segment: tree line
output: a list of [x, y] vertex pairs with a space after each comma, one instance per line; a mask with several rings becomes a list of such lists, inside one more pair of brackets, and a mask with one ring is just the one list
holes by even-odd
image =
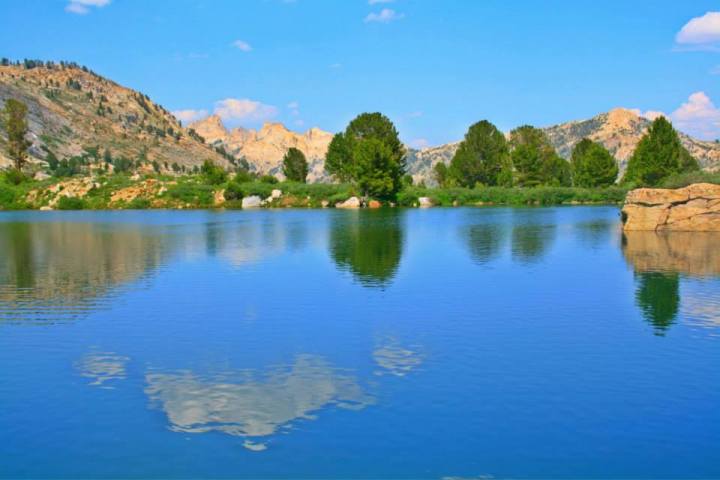
[[[589, 188], [607, 187], [617, 182], [618, 162], [604, 146], [587, 138], [582, 139], [574, 148], [569, 162], [559, 156], [543, 130], [527, 125], [512, 130], [507, 138], [497, 127], [486, 119], [470, 126], [449, 164], [438, 162], [434, 168], [435, 178], [441, 187], [461, 187], [472, 188], [488, 186], [520, 187], [555, 186], [573, 186]], [[325, 161], [325, 171], [339, 181], [353, 184], [363, 196], [381, 199], [393, 199], [402, 188], [413, 181], [406, 173], [406, 151], [392, 122], [383, 113], [362, 113], [351, 121], [344, 131], [335, 135], [329, 145]], [[665, 117], [657, 117], [638, 143], [620, 183], [630, 186], [655, 186], [671, 175], [699, 169], [698, 163], [682, 145], [678, 134]], [[15, 176], [22, 179], [22, 171], [27, 161], [28, 139], [27, 105], [17, 100], [7, 99], [0, 119], [7, 136], [7, 151], [14, 164]], [[305, 182], [309, 171], [308, 161], [298, 148], [290, 148], [283, 158], [282, 167], [283, 173], [289, 181]], [[48, 151], [50, 170], [75, 172], [82, 162], [59, 161]], [[126, 171], [132, 168], [132, 162], [121, 157], [113, 159], [107, 149], [104, 158], [106, 164], [112, 163], [117, 171]], [[180, 172], [181, 168], [173, 164], [173, 171]], [[160, 171], [160, 165], [154, 165], [156, 171]]]

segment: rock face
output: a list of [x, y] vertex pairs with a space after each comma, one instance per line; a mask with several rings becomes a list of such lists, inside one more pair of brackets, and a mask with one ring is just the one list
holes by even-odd
[[629, 192], [622, 210], [625, 231], [681, 231], [704, 232], [720, 232], [720, 185], [701, 183], [674, 190], [641, 188]]
[[[28, 107], [29, 140], [33, 143], [29, 149], [31, 163], [41, 163], [50, 151], [59, 159], [81, 155], [95, 148], [100, 161], [107, 147], [114, 158], [122, 156], [134, 161], [144, 156], [149, 166], [154, 160], [162, 171], [170, 174], [173, 165], [189, 168], [200, 165], [207, 158], [219, 165], [229, 166], [228, 160], [193, 136], [165, 109], [140, 93], [124, 87], [82, 68], [74, 66], [61, 66], [56, 64], [50, 68], [45, 66], [26, 69], [19, 65], [0, 66], [0, 109], [8, 98], [22, 100]], [[6, 136], [4, 129], [0, 129], [0, 168], [10, 164], [5, 148]]]
[[243, 209], [258, 208], [262, 206], [262, 198], [256, 195], [252, 196], [244, 197], [241, 205]]
[[359, 198], [355, 196], [353, 196], [343, 202], [336, 203], [336, 208], [347, 209], [355, 209], [360, 208], [362, 204]]
[[204, 119], [194, 123], [189, 126], [205, 139], [209, 143], [216, 146], [222, 146], [230, 153], [238, 158], [244, 158], [250, 166], [251, 170], [261, 173], [282, 176], [282, 160], [288, 149], [292, 147], [299, 149], [305, 154], [309, 165], [308, 181], [313, 182], [329, 180], [324, 171], [324, 157], [334, 134], [313, 127], [304, 133], [297, 133], [289, 130], [280, 123], [266, 123], [259, 131], [237, 128], [227, 131], [218, 115], [212, 115]]

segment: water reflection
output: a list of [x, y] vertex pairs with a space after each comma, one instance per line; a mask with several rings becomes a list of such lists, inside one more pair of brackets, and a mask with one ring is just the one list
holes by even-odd
[[0, 320], [28, 320], [44, 322], [74, 317], [78, 314], [97, 307], [98, 298], [109, 291], [112, 286], [137, 279], [163, 262], [172, 247], [168, 238], [135, 228], [123, 227], [108, 227], [101, 224], [54, 222], [0, 222], [0, 250], [3, 254], [3, 260], [0, 264]]
[[385, 375], [385, 374], [402, 377], [410, 373], [421, 365], [423, 361], [423, 357], [418, 350], [400, 345], [398, 341], [392, 338], [382, 340], [372, 354], [373, 358], [379, 369], [374, 373], [377, 375]]
[[[720, 236], [716, 233], [694, 232], [623, 232], [622, 245], [624, 257], [636, 272], [636, 302], [645, 319], [652, 324], [657, 334], [663, 335], [675, 321], [681, 306], [680, 276], [707, 278], [720, 275]], [[689, 303], [696, 305], [695, 310], [702, 303], [705, 315], [716, 303], [699, 302], [690, 298]]]
[[522, 263], [531, 263], [539, 261], [548, 251], [554, 240], [556, 232], [556, 225], [526, 224], [514, 224], [512, 232], [512, 258]]
[[655, 272], [639, 273], [637, 278], [636, 301], [646, 320], [654, 326], [656, 334], [661, 335], [674, 323], [678, 310], [680, 301], [679, 288], [679, 278], [678, 274]]
[[472, 225], [461, 230], [467, 242], [471, 256], [474, 262], [480, 264], [485, 264], [500, 255], [501, 251], [506, 235], [504, 225], [493, 223], [491, 224], [482, 224]]
[[578, 223], [575, 227], [574, 231], [580, 243], [589, 248], [594, 249], [605, 245], [610, 241], [612, 233], [616, 233], [619, 226], [617, 222], [606, 220], [594, 220]]
[[[333, 366], [321, 357], [307, 354], [298, 356], [292, 365], [272, 370], [262, 375], [251, 371], [238, 371], [222, 375], [204, 376], [189, 372], [167, 373], [155, 372], [146, 374], [146, 395], [164, 411], [173, 431], [197, 433], [217, 431], [236, 436], [249, 437], [266, 437], [300, 419], [314, 420], [313, 412], [331, 406], [347, 409], [361, 409], [374, 402], [373, 397], [365, 392], [353, 376]], [[264, 444], [248, 441], [246, 447], [255, 450], [264, 449]]]
[[391, 210], [367, 211], [333, 212], [331, 219], [329, 247], [331, 256], [340, 269], [349, 270], [360, 283], [366, 286], [386, 287], [396, 274], [402, 254], [404, 238], [402, 220], [403, 211], [393, 209]]
[[97, 386], [103, 386], [106, 382], [125, 379], [127, 374], [126, 368], [129, 358], [112, 352], [93, 352], [88, 354], [78, 362], [77, 367], [81, 376], [92, 379], [90, 385]]

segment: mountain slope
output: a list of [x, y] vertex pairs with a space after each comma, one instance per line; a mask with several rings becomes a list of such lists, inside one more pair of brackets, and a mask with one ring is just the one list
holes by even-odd
[[238, 158], [244, 158], [248, 163], [252, 171], [282, 176], [282, 159], [289, 148], [293, 147], [302, 151], [306, 156], [310, 169], [307, 180], [311, 182], [326, 180], [328, 178], [324, 171], [324, 158], [333, 134], [316, 128], [312, 128], [303, 133], [292, 132], [279, 123], [267, 123], [258, 131], [239, 128], [227, 130], [218, 115], [213, 115], [188, 126], [206, 140], [210, 145], [221, 146], [229, 153]]
[[[146, 157], [148, 165], [155, 160], [164, 169], [169, 169], [173, 163], [190, 168], [209, 158], [220, 165], [230, 166], [228, 161], [181, 126], [174, 116], [142, 94], [124, 87], [77, 66], [56, 64], [51, 67], [0, 66], [0, 103], [12, 97], [27, 104], [31, 146], [29, 150], [31, 161], [45, 160], [48, 150], [60, 159], [81, 155], [85, 149], [99, 147], [100, 153], [109, 148], [113, 157], [124, 156], [132, 160]], [[4, 131], [0, 130], [0, 167], [11, 163], [6, 155]]]

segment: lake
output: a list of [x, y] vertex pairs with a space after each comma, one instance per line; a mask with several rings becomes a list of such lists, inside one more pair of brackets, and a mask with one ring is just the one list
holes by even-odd
[[0, 215], [0, 477], [59, 477], [446, 478], [531, 477], [718, 478], [720, 469], [720, 235], [621, 233], [618, 207], [561, 207], [346, 211], [328, 210], [236, 211], [11, 212]]

